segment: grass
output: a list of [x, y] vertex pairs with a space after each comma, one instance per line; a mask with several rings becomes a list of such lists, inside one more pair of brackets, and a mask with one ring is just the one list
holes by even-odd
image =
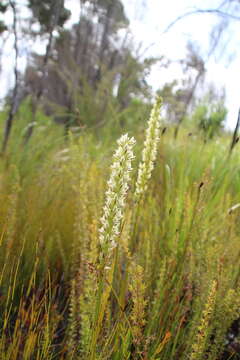
[[106, 138], [85, 131], [79, 136], [72, 136], [67, 140], [60, 136], [59, 127], [51, 125], [44, 117], [44, 127], [37, 130], [26, 148], [22, 148], [19, 132], [20, 120], [25, 117], [21, 113], [6, 158], [1, 159], [0, 186], [1, 207], [0, 218], [1, 231], [0, 236], [0, 353], [3, 360], [34, 359], [139, 360], [199, 359], [218, 360], [240, 358], [236, 350], [239, 346], [237, 336], [229, 340], [228, 335], [235, 331], [240, 310], [240, 256], [239, 207], [235, 206], [240, 203], [240, 173], [239, 150], [237, 145], [231, 157], [227, 156], [230, 140], [226, 135], [204, 144], [199, 134], [190, 136], [183, 129], [178, 140], [174, 140], [171, 128], [160, 138], [155, 166], [146, 191], [138, 204], [134, 199], [134, 194], [138, 168], [143, 147], [144, 133], [136, 129], [135, 136], [137, 143], [134, 150], [136, 157], [133, 161], [130, 184], [121, 222], [121, 229], [107, 271], [99, 242], [99, 228], [113, 153], [116, 147], [115, 136]]

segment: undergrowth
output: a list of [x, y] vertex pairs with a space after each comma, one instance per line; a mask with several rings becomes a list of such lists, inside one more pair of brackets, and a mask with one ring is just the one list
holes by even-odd
[[[152, 112], [146, 135], [136, 131], [136, 142], [126, 134], [114, 145], [85, 131], [80, 136], [70, 135], [67, 140], [56, 136], [47, 119], [24, 149], [20, 140], [12, 144], [6, 158], [1, 159], [0, 192], [1, 201], [0, 226], [0, 358], [4, 360], [33, 359], [140, 360], [199, 359], [218, 360], [238, 358], [238, 320], [240, 316], [240, 240], [239, 224], [240, 182], [240, 165], [237, 146], [230, 158], [228, 154], [229, 139], [221, 138], [204, 143], [199, 135], [190, 135], [183, 131], [178, 140], [174, 140], [171, 130], [162, 131], [158, 102]], [[112, 163], [111, 156], [116, 146]]]

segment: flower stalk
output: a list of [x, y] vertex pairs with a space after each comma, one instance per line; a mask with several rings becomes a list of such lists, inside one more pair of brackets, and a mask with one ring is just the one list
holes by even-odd
[[122, 222], [124, 215], [124, 210], [126, 202], [127, 193], [129, 188], [130, 178], [130, 173], [132, 169], [132, 160], [134, 159], [133, 150], [133, 146], [136, 144], [134, 138], [129, 138], [128, 134], [124, 134], [118, 141], [118, 147], [113, 156], [113, 162], [111, 168], [111, 173], [106, 193], [105, 204], [103, 208], [103, 214], [100, 220], [99, 238], [100, 246], [100, 252], [99, 257], [100, 267], [98, 288], [96, 296], [96, 304], [93, 324], [93, 331], [90, 346], [90, 353], [89, 360], [96, 360], [96, 346], [102, 328], [102, 324], [106, 308], [111, 291], [114, 271], [117, 258], [117, 241], [121, 231]]
[[157, 155], [157, 149], [159, 141], [160, 129], [160, 113], [162, 102], [161, 97], [157, 97], [156, 101], [151, 112], [146, 133], [146, 138], [144, 144], [144, 148], [142, 154], [142, 160], [139, 166], [135, 192], [134, 196], [137, 203], [146, 191], [148, 187], [148, 182], [151, 177], [152, 172], [154, 167], [154, 163], [156, 159]]
[[129, 138], [128, 134], [124, 134], [118, 141], [118, 147], [113, 156], [113, 163], [111, 167], [111, 173], [110, 178], [107, 184], [108, 186], [106, 194], [105, 204], [103, 210], [103, 214], [100, 220], [101, 225], [99, 232], [100, 233], [99, 237], [101, 249], [100, 257], [111, 257], [112, 250], [117, 246], [117, 239], [120, 233], [121, 225], [124, 214], [124, 209], [126, 201], [126, 197], [129, 187], [130, 177], [130, 173], [132, 170], [132, 161], [134, 157], [132, 148], [135, 144], [134, 138]]

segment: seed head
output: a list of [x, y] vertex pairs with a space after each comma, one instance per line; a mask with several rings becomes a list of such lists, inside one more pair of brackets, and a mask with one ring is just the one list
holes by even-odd
[[135, 144], [134, 138], [129, 138], [128, 134], [125, 134], [117, 141], [118, 147], [113, 156], [113, 162], [111, 168], [111, 173], [110, 178], [107, 184], [108, 185], [106, 193], [105, 204], [103, 210], [103, 214], [100, 220], [101, 225], [99, 231], [100, 235], [99, 238], [103, 254], [109, 254], [114, 247], [116, 247], [116, 240], [120, 233], [121, 225], [126, 199], [127, 192], [129, 187], [130, 177], [130, 173], [132, 169], [132, 161], [134, 157], [132, 149]]
[[152, 172], [154, 167], [154, 163], [156, 159], [157, 153], [157, 147], [159, 142], [160, 124], [160, 112], [162, 100], [159, 96], [154, 105], [149, 118], [148, 125], [146, 132], [146, 138], [144, 144], [144, 148], [142, 154], [142, 160], [139, 166], [135, 192], [135, 199], [138, 201], [141, 197], [143, 193], [147, 190], [148, 185], [148, 181], [151, 177]]

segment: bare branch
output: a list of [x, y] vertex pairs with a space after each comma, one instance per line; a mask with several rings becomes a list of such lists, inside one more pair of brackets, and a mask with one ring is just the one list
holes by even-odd
[[[179, 16], [167, 26], [167, 27], [163, 32], [163, 34], [167, 32], [175, 25], [180, 21], [186, 18], [187, 17], [194, 15], [203, 14], [213, 14], [224, 18], [228, 18], [233, 20], [240, 21], [240, 16], [237, 16], [224, 11], [220, 10], [220, 8], [216, 8], [218, 9], [196, 9], [185, 13]], [[222, 3], [222, 7], [224, 4], [225, 3]]]

